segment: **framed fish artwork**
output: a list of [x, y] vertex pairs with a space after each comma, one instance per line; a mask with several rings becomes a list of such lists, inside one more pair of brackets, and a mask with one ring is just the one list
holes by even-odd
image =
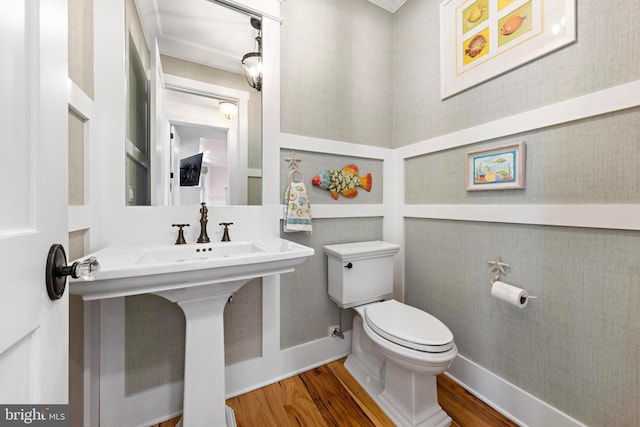
[[576, 0], [443, 0], [440, 5], [440, 34], [441, 98], [444, 99], [539, 57], [568, 44], [576, 41]]
[[466, 153], [465, 166], [466, 191], [494, 190], [515, 189], [524, 189], [525, 183], [525, 142], [515, 143]]

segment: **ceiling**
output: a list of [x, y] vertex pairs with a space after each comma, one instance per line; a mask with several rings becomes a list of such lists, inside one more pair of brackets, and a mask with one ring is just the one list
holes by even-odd
[[243, 73], [241, 59], [246, 52], [256, 51], [256, 31], [250, 24], [250, 17], [206, 0], [134, 0], [149, 46], [153, 46], [153, 38], [157, 37], [159, 49], [162, 54], [220, 68], [229, 71]]
[[370, 2], [375, 4], [387, 10], [392, 13], [394, 13], [408, 0], [369, 0]]
[[[243, 73], [241, 59], [244, 54], [256, 50], [256, 31], [250, 24], [249, 16], [206, 0], [134, 0], [147, 40], [148, 46], [152, 46], [156, 37], [161, 54], [191, 61], [238, 73]], [[407, 0], [368, 0], [376, 5], [394, 13]]]

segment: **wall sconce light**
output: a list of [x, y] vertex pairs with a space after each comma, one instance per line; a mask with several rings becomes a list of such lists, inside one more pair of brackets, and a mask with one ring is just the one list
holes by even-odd
[[245, 73], [246, 79], [250, 86], [251, 86], [258, 91], [261, 91], [263, 70], [262, 63], [261, 38], [261, 21], [256, 18], [251, 18], [251, 26], [256, 29], [258, 33], [255, 39], [257, 48], [256, 51], [245, 54], [242, 59], [242, 63]]
[[237, 113], [238, 108], [236, 104], [230, 101], [222, 100], [223, 101], [219, 101], [218, 107], [221, 114], [223, 114], [224, 118], [227, 120], [231, 120]]

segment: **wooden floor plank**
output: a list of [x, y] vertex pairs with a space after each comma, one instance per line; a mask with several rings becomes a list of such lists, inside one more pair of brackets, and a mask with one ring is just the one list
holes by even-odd
[[438, 391], [438, 401], [442, 408], [451, 416], [455, 423], [464, 427], [468, 426], [479, 427], [519, 427], [509, 420], [477, 398], [444, 374], [437, 377]]
[[374, 424], [378, 427], [395, 427], [395, 425], [379, 407], [369, 395], [351, 375], [344, 366], [344, 358], [330, 363], [327, 366], [341, 383], [344, 388], [350, 393], [356, 402]]
[[[283, 406], [274, 404], [270, 397], [279, 394], [279, 388], [282, 388], [281, 381], [262, 388], [262, 393], [249, 393], [241, 395], [237, 397], [239, 403], [237, 412], [242, 412], [242, 417], [236, 416], [238, 427], [250, 427], [254, 426], [253, 420], [260, 420], [261, 426], [276, 427], [288, 425], [288, 416]], [[233, 408], [236, 413], [234, 405], [227, 401], [227, 404]]]
[[294, 427], [317, 426], [325, 426], [322, 415], [315, 404], [311, 395], [300, 377], [293, 377], [286, 381], [280, 381], [281, 386], [277, 391], [279, 393], [268, 393], [269, 400], [276, 403], [281, 402], [288, 419], [283, 420], [282, 426], [287, 425]]
[[357, 427], [375, 426], [354, 400], [349, 393], [341, 384], [328, 367], [325, 365], [300, 374], [300, 377], [306, 386], [314, 401], [328, 426], [344, 427], [349, 426]]
[[179, 421], [180, 419], [179, 417], [161, 423], [156, 426], [159, 427], [175, 427]]
[[[250, 420], [245, 416], [246, 412], [242, 406], [242, 402], [240, 398], [242, 395], [226, 399], [226, 404], [233, 409], [237, 426], [245, 426], [250, 425]], [[150, 427], [155, 427], [154, 425]]]
[[[227, 400], [227, 404], [234, 409], [238, 427], [338, 427], [357, 426], [391, 427], [394, 425], [344, 367], [344, 358], [318, 368]], [[438, 379], [438, 400], [441, 406], [454, 419], [450, 427], [516, 427], [518, 426], [474, 396], [445, 375], [440, 375]], [[174, 427], [180, 418], [176, 418], [151, 427]]]

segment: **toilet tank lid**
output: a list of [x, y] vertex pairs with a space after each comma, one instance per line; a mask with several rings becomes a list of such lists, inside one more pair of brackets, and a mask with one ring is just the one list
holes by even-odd
[[356, 242], [343, 244], [325, 245], [323, 248], [326, 255], [345, 261], [360, 259], [388, 256], [395, 255], [400, 249], [399, 245], [381, 241], [367, 241], [363, 242]]

